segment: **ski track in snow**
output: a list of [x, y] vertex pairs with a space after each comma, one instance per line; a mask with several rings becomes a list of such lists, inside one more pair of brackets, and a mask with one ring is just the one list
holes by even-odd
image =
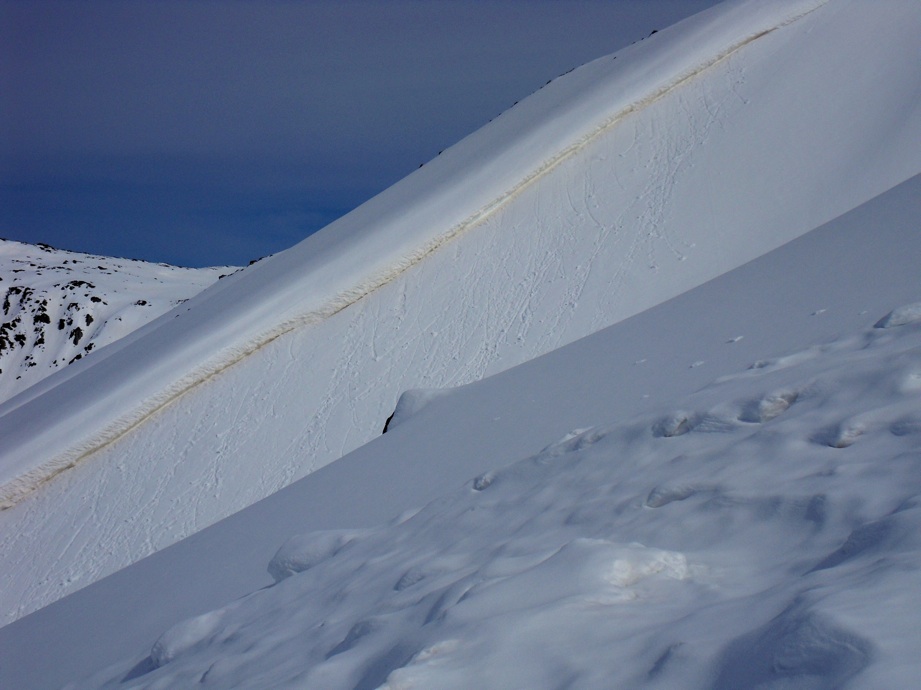
[[[433, 242], [399, 265], [400, 279], [383, 272], [302, 327], [306, 317], [288, 318], [269, 336], [248, 342], [168, 390], [166, 397], [149, 398], [131, 419], [145, 424], [124, 435], [126, 417], [80, 451], [117, 439], [0, 515], [0, 547], [12, 578], [1, 603], [9, 621], [241, 508], [351, 450], [378, 433], [402, 390], [460, 385], [524, 361], [651, 306], [787, 241], [905, 178], [896, 166], [841, 185], [844, 192], [824, 205], [806, 190], [791, 198], [800, 181], [772, 181], [767, 170], [759, 184], [786, 203], [765, 212], [728, 179], [724, 200], [699, 193], [700, 169], [736, 154], [732, 144], [753, 134], [739, 125], [739, 113], [751, 98], [750, 76], [762, 90], [765, 68], [756, 60], [794, 48], [792, 61], [809, 62], [799, 34], [819, 24], [805, 20], [811, 27], [770, 33], [776, 40], [754, 41], [765, 29], [737, 37], [708, 58], [705, 79], [683, 73], [643, 101], [643, 108], [624, 111], [576, 147], [516, 192], [515, 202], [492, 208], [492, 214], [467, 216], [464, 241]], [[259, 353], [239, 366], [228, 365], [258, 347]], [[709, 212], [687, 214], [703, 201], [711, 205]], [[701, 219], [691, 227], [681, 221], [688, 217]], [[812, 11], [821, 3], [794, 5]]]
[[71, 688], [273, 687], [374, 688], [666, 688], [811, 687], [909, 687], [918, 676], [916, 599], [921, 565], [921, 456], [918, 441], [921, 430], [921, 308], [911, 304], [907, 321], [854, 334], [729, 375], [671, 408], [606, 427], [576, 430], [531, 458], [484, 473], [456, 491], [378, 528], [314, 533], [290, 538], [268, 566], [277, 583], [163, 632], [146, 657], [133, 659]]

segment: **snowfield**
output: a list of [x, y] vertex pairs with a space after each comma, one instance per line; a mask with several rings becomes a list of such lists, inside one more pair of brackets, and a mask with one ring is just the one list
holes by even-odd
[[61, 368], [124, 336], [190, 298], [222, 277], [238, 269], [231, 267], [195, 269], [58, 250], [48, 245], [36, 246], [0, 239], [0, 290], [4, 295], [0, 328], [0, 404]]
[[[921, 261], [921, 175], [791, 243], [651, 310], [500, 374], [433, 396], [410, 394], [417, 402], [387, 434], [253, 506], [0, 630], [0, 646], [12, 661], [0, 666], [1, 686], [52, 688], [89, 676], [75, 686], [174, 687], [199, 664], [215, 664], [204, 685], [232, 685], [222, 667], [260, 676], [257, 654], [221, 654], [213, 644], [234, 629], [242, 639], [285, 642], [300, 629], [299, 654], [336, 657], [346, 687], [366, 687], [384, 675], [411, 676], [405, 661], [442, 633], [442, 619], [418, 620], [435, 596], [413, 600], [408, 593], [486, 578], [517, 577], [572, 540], [607, 540], [592, 551], [565, 550], [554, 576], [541, 581], [547, 599], [528, 599], [525, 587], [509, 595], [509, 606], [528, 600], [559, 616], [561, 596], [626, 598], [652, 587], [702, 587], [713, 610], [696, 614], [682, 594], [674, 610], [690, 617], [664, 647], [683, 641], [682, 668], [696, 668], [689, 682], [710, 688], [729, 657], [750, 659], [760, 675], [767, 655], [774, 654], [780, 668], [795, 662], [787, 652], [817, 629], [830, 644], [804, 645], [803, 658], [788, 674], [744, 676], [773, 687], [910, 687], [916, 656], [892, 651], [918, 637], [909, 606], [890, 622], [888, 607], [857, 640], [859, 655], [836, 657], [852, 631], [836, 612], [809, 606], [785, 614], [763, 651], [759, 635], [745, 636], [786, 611], [784, 598], [822, 577], [833, 580], [827, 593], [857, 601], [877, 587], [870, 572], [859, 587], [836, 567], [815, 568], [837, 551], [849, 551], [850, 534], [916, 490], [916, 480], [891, 481], [887, 471], [908, 472], [917, 455], [918, 372], [918, 266]], [[542, 660], [562, 645], [585, 665], [571, 672], [591, 684], [595, 667], [608, 668], [618, 649], [598, 646], [596, 660], [578, 650], [588, 634], [584, 629], [569, 643], [559, 630], [535, 642]], [[474, 639], [480, 627], [496, 640], [516, 640], [521, 619], [507, 615], [493, 626], [489, 615], [463, 629]], [[897, 539], [862, 550], [882, 574], [912, 542]], [[914, 600], [919, 585], [910, 564], [903, 579], [872, 604]], [[621, 673], [641, 680], [658, 659], [651, 651], [623, 661]], [[313, 612], [330, 612], [332, 592], [343, 595], [322, 627], [313, 629], [296, 613], [295, 602]], [[640, 573], [637, 585], [616, 585], [596, 574], [632, 569]], [[497, 678], [525, 670], [485, 649]], [[292, 605], [280, 614], [269, 589], [277, 576]], [[533, 557], [514, 569], [515, 540], [520, 532]], [[620, 619], [637, 636], [659, 635], [634, 618]], [[277, 658], [259, 641], [270, 687]], [[320, 572], [341, 575], [328, 589], [315, 590]], [[866, 660], [867, 648], [872, 662], [847, 685], [845, 677]], [[257, 621], [242, 616], [255, 611], [254, 597], [267, 615]], [[380, 651], [389, 643], [399, 644], [406, 657]], [[900, 682], [880, 684], [864, 680], [888, 674]], [[668, 621], [668, 607], [660, 607], [652, 622]], [[503, 519], [479, 523], [479, 510]], [[712, 618], [726, 612], [731, 630]], [[481, 662], [472, 659], [468, 674], [480, 673]], [[608, 601], [607, 616], [625, 611]], [[239, 649], [230, 634], [223, 649]], [[919, 524], [899, 528], [917, 535]]]
[[0, 545], [9, 579], [0, 600], [8, 622], [205, 527], [330, 462], [377, 436], [403, 390], [460, 385], [516, 365], [665, 301], [801, 235], [919, 172], [918, 62], [905, 59], [921, 30], [921, 14], [909, 2], [728, 2], [556, 80], [394, 187], [299, 245], [220, 282], [168, 316], [36, 385], [0, 408], [0, 481], [6, 509], [0, 515]]
[[669, 409], [605, 427], [575, 430], [530, 459], [486, 472], [422, 509], [378, 528], [313, 532], [287, 540], [267, 566], [277, 584], [169, 628], [131, 670], [70, 687], [388, 688], [577, 688], [910, 687], [921, 671], [917, 651], [921, 627], [916, 604], [921, 577], [921, 304], [912, 304], [873, 328], [767, 361], [719, 380]]

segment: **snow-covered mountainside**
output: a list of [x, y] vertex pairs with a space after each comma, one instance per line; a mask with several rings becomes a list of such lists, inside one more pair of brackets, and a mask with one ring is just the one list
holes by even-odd
[[[918, 674], [916, 615], [919, 518], [912, 497], [918, 493], [919, 307], [921, 175], [794, 242], [644, 313], [508, 371], [434, 397], [408, 414], [385, 436], [226, 520], [0, 630], [0, 646], [11, 660], [0, 667], [0, 685], [53, 689], [73, 680], [76, 687], [319, 687], [441, 687], [581, 687], [666, 687], [778, 687], [847, 688], [911, 687]], [[285, 578], [275, 587], [266, 569]]]
[[0, 408], [0, 491], [8, 508], [0, 514], [0, 545], [9, 579], [0, 596], [6, 620], [11, 620], [204, 527], [355, 449], [377, 435], [403, 389], [459, 385], [524, 362], [669, 299], [789, 241], [907, 179], [921, 170], [921, 117], [916, 100], [921, 68], [910, 56], [921, 33], [921, 12], [915, 3], [801, 0], [769, 3], [741, 0], [720, 5], [613, 56], [603, 58], [560, 78], [386, 192], [302, 243], [205, 290], [171, 318], [159, 320], [48, 378]]
[[226, 267], [195, 269], [65, 251], [42, 244], [36, 246], [0, 239], [0, 293], [4, 294], [0, 328], [0, 402], [5, 401], [64, 366], [124, 336], [188, 299], [235, 269]]
[[603, 427], [576, 429], [532, 458], [484, 473], [423, 509], [379, 528], [315, 532], [288, 539], [267, 566], [277, 584], [168, 629], [134, 667], [74, 687], [357, 688], [668, 688], [910, 688], [920, 675], [918, 602], [921, 581], [921, 302], [895, 309], [870, 329], [771, 360], [716, 382], [675, 407]]

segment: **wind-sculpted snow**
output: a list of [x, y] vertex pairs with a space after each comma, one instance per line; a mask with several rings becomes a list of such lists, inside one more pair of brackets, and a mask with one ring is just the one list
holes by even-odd
[[227, 267], [193, 269], [64, 251], [45, 245], [34, 246], [0, 239], [0, 293], [4, 294], [0, 327], [0, 404], [59, 369], [124, 336], [188, 299], [235, 269]]
[[[73, 687], [329, 688], [599, 688], [910, 687], [921, 672], [917, 651], [917, 600], [921, 593], [921, 324], [917, 320], [889, 329], [871, 329], [814, 347], [792, 366], [743, 370], [662, 411], [604, 427], [576, 431], [532, 458], [490, 471], [412, 514], [376, 528], [304, 534], [286, 542], [269, 565], [277, 584], [164, 631], [145, 658], [123, 663], [116, 675]], [[828, 444], [827, 429], [861, 428], [850, 444]], [[686, 420], [682, 434], [658, 433], [662, 418]]]
[[448, 389], [413, 389], [402, 393], [398, 400], [393, 413], [388, 419], [386, 424], [385, 431], [390, 428], [398, 425], [405, 419], [417, 413], [432, 401], [447, 393]]
[[918, 65], [902, 58], [921, 28], [921, 15], [910, 5], [839, 2], [731, 2], [560, 78], [377, 198], [290, 250], [228, 278], [188, 303], [188, 309], [86, 364], [80, 376], [52, 377], [0, 411], [5, 499], [14, 506], [0, 514], [0, 544], [15, 584], [3, 591], [3, 608], [14, 618], [201, 528], [330, 462], [379, 434], [401, 391], [460, 385], [513, 366], [660, 303], [814, 228], [918, 172], [920, 115], [904, 106], [919, 79]]

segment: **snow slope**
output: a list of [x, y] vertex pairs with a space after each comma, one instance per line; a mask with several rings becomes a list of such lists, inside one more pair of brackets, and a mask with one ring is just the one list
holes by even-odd
[[188, 299], [235, 269], [230, 267], [193, 269], [58, 250], [48, 245], [31, 245], [0, 239], [0, 290], [4, 293], [2, 323], [0, 327], [0, 404], [64, 366], [124, 336]]
[[484, 474], [412, 515], [377, 529], [316, 532], [288, 539], [267, 566], [278, 584], [172, 627], [155, 641], [145, 661], [85, 687], [355, 688], [598, 688], [911, 687], [920, 675], [918, 602], [921, 582], [921, 303], [914, 303], [897, 329], [872, 329], [772, 361], [712, 385], [673, 409], [569, 434], [534, 457]]
[[668, 299], [792, 239], [915, 174], [921, 166], [918, 63], [905, 58], [921, 28], [921, 14], [911, 3], [733, 2], [711, 9], [613, 57], [596, 61], [554, 82], [396, 186], [302, 244], [222, 281], [186, 304], [187, 310], [152, 323], [119, 343], [44, 381], [0, 410], [0, 472], [7, 509], [0, 516], [0, 547], [10, 582], [1, 597], [9, 621], [201, 528], [335, 459], [378, 434], [402, 389], [462, 384], [519, 363]]
[[[10, 661], [0, 667], [0, 685], [50, 688], [95, 672], [82, 687], [180, 687], [201, 682], [206, 687], [288, 687], [375, 687], [390, 675], [393, 687], [560, 687], [567, 679], [577, 687], [684, 687], [910, 687], [917, 674], [918, 516], [918, 432], [921, 323], [881, 317], [902, 302], [918, 302], [919, 284], [921, 175], [812, 233], [684, 295], [531, 362], [432, 399], [381, 438], [227, 520], [0, 630]], [[312, 567], [226, 607], [228, 600], [272, 582], [264, 569], [286, 536], [328, 530], [292, 540], [275, 559], [275, 574]], [[221, 610], [176, 627], [182, 617]]]

